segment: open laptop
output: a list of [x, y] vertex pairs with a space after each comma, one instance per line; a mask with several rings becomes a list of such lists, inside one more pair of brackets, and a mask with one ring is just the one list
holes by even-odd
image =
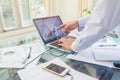
[[48, 17], [33, 19], [33, 21], [42, 39], [44, 44], [51, 47], [56, 48], [60, 48], [60, 46], [58, 46], [58, 39], [62, 37], [65, 37], [66, 35], [67, 34], [61, 31], [63, 30], [59, 30], [57, 29], [59, 25], [60, 26], [62, 24], [63, 24], [59, 16], [51, 16], [53, 17]]

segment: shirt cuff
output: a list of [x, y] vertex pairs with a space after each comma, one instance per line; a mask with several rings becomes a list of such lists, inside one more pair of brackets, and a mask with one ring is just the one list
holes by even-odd
[[80, 52], [82, 50], [77, 46], [81, 44], [80, 43], [82, 40], [79, 38], [78, 38], [72, 43], [71, 47], [72, 51], [76, 52]]
[[78, 52], [76, 50], [75, 44], [75, 41], [74, 41], [71, 46], [72, 51]]

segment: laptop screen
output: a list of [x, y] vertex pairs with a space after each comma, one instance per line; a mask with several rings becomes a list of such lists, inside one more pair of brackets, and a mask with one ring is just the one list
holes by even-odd
[[45, 44], [46, 44], [57, 39], [58, 38], [64, 37], [66, 34], [60, 30], [57, 30], [58, 26], [59, 26], [63, 23], [62, 22], [59, 16], [54, 16], [52, 17], [48, 17], [33, 19], [33, 20], [36, 26], [39, 33]]

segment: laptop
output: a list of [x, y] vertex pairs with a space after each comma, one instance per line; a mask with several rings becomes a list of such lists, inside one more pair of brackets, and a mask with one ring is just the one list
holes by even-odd
[[58, 46], [58, 39], [62, 37], [65, 37], [66, 36], [66, 32], [65, 34], [62, 30], [59, 30], [57, 29], [59, 25], [60, 26], [62, 24], [63, 24], [59, 16], [53, 16], [49, 17], [39, 18], [33, 19], [33, 21], [39, 33], [41, 38], [42, 38], [43, 42], [46, 46], [49, 46], [55, 48], [60, 48], [60, 46]]

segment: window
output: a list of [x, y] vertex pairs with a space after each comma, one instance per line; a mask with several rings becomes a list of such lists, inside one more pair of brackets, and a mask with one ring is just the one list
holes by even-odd
[[31, 5], [32, 3], [31, 7], [33, 12], [32, 16], [33, 18], [37, 18], [41, 16], [45, 16], [45, 10], [43, 6], [44, 6], [43, 1], [44, 0], [31, 0]]
[[1, 19], [0, 22], [0, 33], [2, 31], [1, 28], [2, 24], [1, 26]]
[[31, 26], [33, 25], [32, 20], [33, 18], [40, 17], [45, 15], [44, 13], [44, 9], [43, 0], [0, 0], [0, 32], [4, 32], [5, 31], [17, 29]]
[[22, 25], [24, 28], [24, 26], [32, 24], [31, 18], [30, 7], [30, 1], [28, 0], [19, 0], [20, 12], [21, 14], [20, 18], [21, 16]]
[[10, 29], [16, 28], [15, 27], [15, 20], [13, 12], [13, 8], [12, 4], [10, 0], [0, 0], [1, 5], [0, 9], [1, 7], [1, 12], [0, 10], [1, 14], [1, 18], [3, 22], [2, 21], [3, 27], [5, 30]]

